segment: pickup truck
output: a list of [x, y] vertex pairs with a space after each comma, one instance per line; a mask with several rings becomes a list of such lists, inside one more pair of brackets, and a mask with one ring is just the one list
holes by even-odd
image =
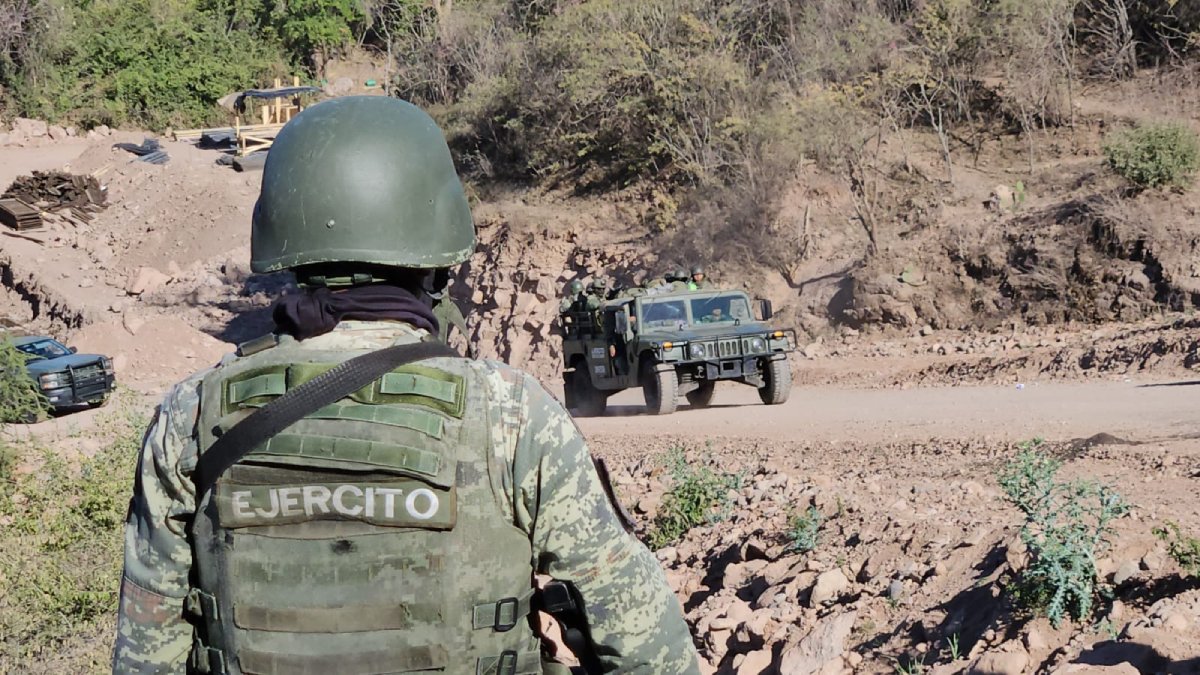
[[30, 356], [26, 366], [27, 371], [55, 410], [82, 404], [97, 406], [103, 405], [114, 388], [115, 377], [112, 360], [106, 356], [94, 354], [78, 354], [75, 348], [70, 348], [47, 336], [25, 336], [13, 338], [14, 345], [22, 352]]

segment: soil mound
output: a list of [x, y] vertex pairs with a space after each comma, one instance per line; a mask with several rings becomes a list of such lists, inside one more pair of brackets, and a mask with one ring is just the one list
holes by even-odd
[[180, 320], [170, 317], [155, 317], [144, 320], [127, 313], [122, 320], [91, 324], [78, 331], [70, 340], [81, 352], [101, 353], [113, 358], [118, 381], [140, 391], [154, 393], [196, 371], [216, 364], [223, 355], [231, 351], [230, 346]]

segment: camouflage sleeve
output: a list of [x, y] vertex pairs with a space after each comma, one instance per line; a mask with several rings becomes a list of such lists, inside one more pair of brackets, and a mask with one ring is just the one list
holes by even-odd
[[532, 378], [522, 375], [509, 402], [519, 401], [518, 420], [508, 449], [513, 463], [513, 515], [518, 524], [529, 533], [540, 572], [574, 585], [585, 603], [587, 622], [600, 659], [607, 672], [666, 675], [699, 672], [696, 652], [680, 606], [655, 558], [619, 521], [600, 482], [584, 440], [568, 413]]
[[112, 667], [114, 673], [184, 673], [192, 639], [192, 627], [184, 618], [183, 601], [188, 591], [191, 552], [186, 533], [194, 508], [194, 492], [190, 482], [180, 471], [181, 458], [197, 454], [193, 434], [198, 410], [198, 379], [193, 379], [176, 386], [159, 408], [144, 438], [125, 530], [125, 555]]

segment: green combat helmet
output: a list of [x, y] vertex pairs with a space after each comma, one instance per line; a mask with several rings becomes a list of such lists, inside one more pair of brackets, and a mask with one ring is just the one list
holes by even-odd
[[689, 288], [687, 270], [683, 268], [677, 268], [670, 276], [668, 280], [671, 285], [673, 290], [688, 290]]
[[580, 294], [584, 292], [584, 286], [582, 282], [577, 279], [569, 283], [564, 289], [564, 296], [560, 303], [560, 313], [565, 313], [570, 311], [578, 303]]
[[465, 261], [475, 249], [475, 232], [467, 200], [442, 132], [429, 115], [412, 104], [391, 97], [353, 96], [334, 99], [310, 107], [283, 128], [274, 141], [264, 167], [260, 197], [253, 212], [251, 267], [257, 274], [293, 268], [302, 284], [342, 286], [379, 280], [380, 267], [431, 270], [455, 266]]
[[700, 265], [694, 265], [691, 269], [691, 274], [688, 283], [690, 289], [693, 290], [703, 289], [709, 286], [706, 277], [706, 273], [704, 267]]
[[606, 298], [608, 284], [606, 279], [602, 278], [597, 278], [592, 281], [588, 287], [587, 309], [594, 310], [598, 308]]

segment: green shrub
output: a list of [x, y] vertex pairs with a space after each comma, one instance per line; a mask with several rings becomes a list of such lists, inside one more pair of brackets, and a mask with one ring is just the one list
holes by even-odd
[[[46, 659], [79, 659], [91, 664], [102, 662], [106, 655], [119, 592], [122, 545], [121, 529], [125, 516], [144, 423], [142, 419], [118, 413], [108, 418], [115, 440], [76, 467], [66, 463], [58, 454], [46, 449], [39, 471], [17, 477], [12, 495], [0, 499], [0, 519], [8, 523], [0, 529], [0, 581], [5, 592], [0, 595], [0, 671], [19, 670], [22, 663], [44, 663]], [[106, 633], [105, 642], [81, 647], [85, 654], [61, 653], [62, 644], [86, 642], [87, 635]], [[85, 663], [64, 664], [57, 672], [83, 672]]]
[[1200, 143], [1195, 132], [1182, 124], [1164, 123], [1144, 126], [1118, 133], [1105, 144], [1103, 149], [1109, 164], [1117, 173], [1140, 187], [1149, 188], [1172, 185], [1186, 186], [1200, 167]]
[[1200, 539], [1184, 535], [1176, 522], [1168, 521], [1164, 527], [1154, 528], [1153, 533], [1160, 539], [1168, 544], [1168, 552], [1186, 574], [1192, 576], [1200, 576]]
[[1022, 540], [1028, 548], [1031, 561], [1009, 588], [1017, 605], [1048, 617], [1056, 628], [1067, 615], [1079, 621], [1090, 615], [1097, 592], [1096, 557], [1107, 545], [1112, 521], [1127, 513], [1128, 507], [1119, 495], [1108, 487], [1089, 481], [1057, 482], [1055, 476], [1061, 464], [1039, 452], [1040, 441], [1026, 446], [1018, 456], [1000, 471], [999, 483], [1011, 502], [1025, 513], [1026, 521], [1021, 531]]
[[813, 550], [818, 546], [820, 535], [820, 530], [824, 522], [824, 515], [815, 507], [811, 506], [804, 514], [793, 514], [789, 519], [788, 528], [788, 538], [791, 542], [789, 548], [794, 551], [805, 553]]
[[26, 365], [30, 357], [15, 346], [10, 339], [6, 338], [0, 340], [0, 424], [29, 421], [48, 410], [48, 401], [26, 370]]
[[729, 492], [738, 488], [741, 482], [740, 475], [715, 472], [707, 466], [696, 466], [688, 461], [682, 448], [675, 448], [667, 455], [673, 482], [663, 500], [650, 535], [649, 547], [656, 550], [674, 543], [694, 527], [723, 518], [723, 511], [729, 507]]

